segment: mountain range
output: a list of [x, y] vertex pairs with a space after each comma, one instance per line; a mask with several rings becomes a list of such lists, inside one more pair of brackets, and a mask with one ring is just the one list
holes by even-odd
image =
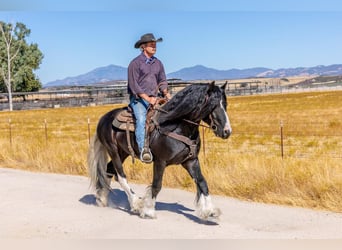
[[[178, 71], [167, 74], [167, 78], [171, 79], [180, 79], [185, 81], [196, 80], [214, 80], [235, 79], [252, 78], [256, 77], [275, 78], [297, 76], [323, 76], [342, 75], [342, 64], [335, 64], [326, 66], [322, 65], [311, 67], [283, 68], [274, 70], [274, 69], [260, 67], [244, 69], [237, 69], [219, 70], [199, 65], [182, 69]], [[109, 65], [107, 66], [97, 68], [87, 73], [77, 76], [67, 78], [46, 83], [43, 87], [65, 86], [88, 85], [112, 81], [127, 80], [127, 68], [115, 65]]]

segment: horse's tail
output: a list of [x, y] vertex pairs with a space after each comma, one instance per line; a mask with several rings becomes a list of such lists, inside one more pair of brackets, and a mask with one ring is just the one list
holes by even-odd
[[88, 171], [90, 178], [90, 185], [97, 190], [103, 188], [110, 189], [109, 185], [108, 184], [106, 172], [106, 168], [108, 159], [108, 155], [105, 147], [100, 141], [97, 135], [98, 134], [95, 134], [92, 139], [89, 148], [87, 160], [88, 164]]

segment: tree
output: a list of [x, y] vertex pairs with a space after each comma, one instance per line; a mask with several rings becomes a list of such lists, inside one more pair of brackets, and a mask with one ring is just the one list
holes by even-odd
[[8, 94], [9, 108], [11, 112], [13, 110], [12, 97], [12, 92], [20, 91], [22, 92], [35, 91], [41, 88], [41, 84], [33, 72], [33, 70], [38, 69], [43, 58], [43, 54], [39, 49], [37, 44], [28, 44], [25, 39], [25, 38], [29, 36], [31, 31], [22, 23], [16, 23], [16, 25], [8, 24], [0, 21], [0, 90], [7, 90]]

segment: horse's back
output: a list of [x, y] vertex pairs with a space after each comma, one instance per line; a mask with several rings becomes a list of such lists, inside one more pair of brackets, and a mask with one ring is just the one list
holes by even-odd
[[127, 107], [124, 107], [120, 108], [116, 108], [111, 110], [103, 115], [100, 119], [97, 126], [97, 132], [98, 134], [103, 132], [106, 131], [110, 131], [112, 127], [112, 123], [115, 118], [119, 112], [125, 109], [127, 109]]

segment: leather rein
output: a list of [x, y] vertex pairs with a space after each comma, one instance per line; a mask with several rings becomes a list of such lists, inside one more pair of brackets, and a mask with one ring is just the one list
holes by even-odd
[[[194, 122], [190, 120], [186, 119], [183, 118], [182, 120], [190, 124], [200, 126], [202, 127], [211, 129], [213, 127], [203, 124]], [[155, 107], [157, 108], [153, 108], [156, 110], [160, 112], [168, 114], [167, 113], [169, 112], [164, 110], [160, 108]], [[211, 115], [210, 116], [211, 118]], [[211, 120], [212, 122], [212, 119]]]
[[[210, 113], [210, 115], [209, 115], [211, 122], [211, 126], [206, 125], [202, 124], [199, 122], [197, 123], [190, 120], [186, 119], [183, 118], [182, 120], [190, 124], [200, 126], [206, 128], [213, 129], [212, 123], [213, 125], [213, 120]], [[168, 114], [168, 111], [164, 110], [161, 108], [155, 106], [152, 108], [160, 112]], [[205, 97], [205, 101], [203, 105], [201, 106], [205, 106], [207, 103], [209, 98], [207, 94]], [[164, 98], [162, 98], [157, 102], [158, 104], [160, 100], [161, 103], [165, 103], [166, 102]]]

